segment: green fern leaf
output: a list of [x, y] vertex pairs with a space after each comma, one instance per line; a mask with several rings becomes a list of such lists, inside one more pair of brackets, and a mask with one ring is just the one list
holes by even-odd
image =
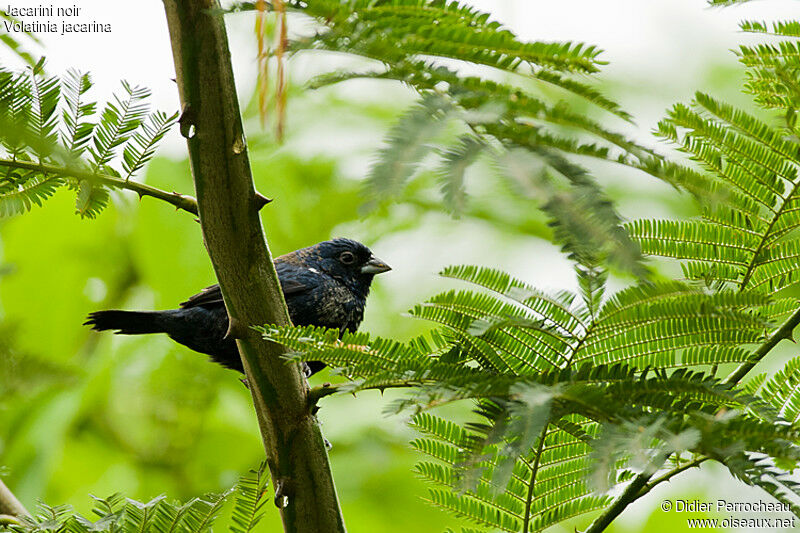
[[467, 135], [462, 137], [456, 146], [443, 154], [442, 166], [439, 171], [445, 206], [456, 216], [460, 216], [463, 211], [466, 200], [466, 195], [464, 187], [464, 178], [466, 170], [480, 155], [486, 146], [481, 139], [472, 135]]
[[108, 165], [115, 155], [116, 148], [126, 142], [147, 116], [148, 106], [145, 100], [151, 95], [147, 89], [139, 87], [134, 87], [123, 81], [124, 98], [114, 95], [114, 102], [109, 102], [101, 113], [101, 120], [95, 129], [93, 137], [93, 145], [89, 149], [94, 170], [99, 171]]
[[263, 516], [263, 508], [267, 501], [266, 494], [269, 477], [266, 471], [266, 463], [263, 463], [258, 470], [251, 470], [249, 474], [240, 478], [235, 490], [236, 497], [232, 517], [233, 523], [229, 530], [234, 533], [248, 533], [253, 530]]
[[26, 109], [29, 114], [27, 122], [31, 130], [30, 135], [37, 140], [37, 145], [34, 149], [34, 153], [40, 160], [52, 153], [57, 139], [56, 129], [57, 121], [56, 111], [60, 94], [59, 80], [56, 76], [44, 77], [39, 75], [43, 65], [42, 60], [30, 71], [31, 105]]
[[93, 184], [87, 180], [81, 180], [79, 183], [78, 193], [76, 199], [76, 213], [83, 218], [88, 218], [92, 219], [96, 217], [108, 203], [109, 197], [108, 191], [105, 187]]
[[373, 165], [367, 178], [367, 186], [372, 195], [380, 200], [397, 195], [405, 182], [415, 174], [423, 157], [431, 152], [433, 139], [441, 132], [451, 111], [451, 107], [448, 101], [435, 95], [431, 95], [405, 113], [391, 129], [386, 140], [387, 146], [380, 151], [376, 164]]
[[90, 141], [95, 125], [83, 119], [95, 113], [96, 106], [94, 102], [83, 102], [83, 98], [92, 86], [92, 82], [88, 73], [83, 73], [73, 70], [68, 70], [66, 74], [62, 79], [62, 96], [65, 103], [65, 107], [62, 113], [62, 119], [63, 127], [61, 131], [61, 142], [71, 159], [78, 159], [82, 154]]
[[146, 165], [149, 160], [153, 157], [158, 144], [177, 120], [178, 116], [177, 112], [170, 116], [160, 111], [150, 115], [149, 121], [142, 123], [142, 131], [135, 133], [124, 149], [122, 166], [127, 179]]
[[233, 491], [230, 490], [224, 493], [216, 495], [211, 494], [201, 498], [193, 499], [186, 513], [183, 520], [184, 527], [190, 532], [196, 532], [213, 531], [212, 527], [228, 497]]
[[127, 531], [137, 531], [144, 532], [149, 531], [153, 525], [160, 508], [164, 505], [165, 496], [161, 495], [145, 503], [130, 499], [126, 499], [126, 504], [123, 510], [123, 529]]
[[57, 177], [38, 174], [23, 178], [21, 185], [17, 185], [14, 180], [0, 179], [0, 217], [6, 217], [27, 212], [35, 205], [40, 207], [44, 201], [53, 195], [58, 188], [64, 184], [64, 179]]

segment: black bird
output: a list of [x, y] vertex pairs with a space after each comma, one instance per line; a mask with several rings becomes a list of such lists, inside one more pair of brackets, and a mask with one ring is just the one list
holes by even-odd
[[[367, 246], [353, 240], [339, 238], [294, 251], [275, 259], [275, 265], [293, 324], [320, 326], [354, 332], [363, 318], [365, 303], [374, 275], [391, 270], [387, 264], [374, 256]], [[228, 318], [219, 285], [212, 285], [180, 304], [180, 309], [160, 311], [135, 311], [107, 310], [90, 313], [85, 324], [98, 331], [113, 330], [119, 334], [136, 334], [167, 333], [173, 340], [198, 352], [210, 355], [212, 360], [228, 368], [243, 372], [242, 362], [234, 340], [224, 338], [228, 328]], [[322, 362], [309, 362], [307, 375], [311, 375], [325, 367]]]

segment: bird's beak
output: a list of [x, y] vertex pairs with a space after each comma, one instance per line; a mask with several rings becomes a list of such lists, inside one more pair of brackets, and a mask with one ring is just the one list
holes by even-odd
[[392, 270], [391, 267], [383, 261], [373, 256], [372, 256], [368, 262], [361, 268], [361, 274], [378, 274]]

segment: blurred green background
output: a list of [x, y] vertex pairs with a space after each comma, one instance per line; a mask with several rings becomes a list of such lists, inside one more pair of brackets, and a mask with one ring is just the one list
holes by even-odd
[[[24, 503], [32, 507], [39, 498], [51, 504], [69, 503], [86, 515], [93, 506], [89, 494], [105, 496], [117, 491], [144, 501], [163, 493], [176, 500], [225, 489], [262, 460], [263, 451], [249, 395], [233, 371], [222, 369], [162, 336], [124, 337], [92, 333], [80, 325], [88, 312], [102, 308], [168, 309], [215, 280], [194, 218], [160, 203], [121, 192], [95, 222], [74, 216], [71, 195], [61, 192], [42, 209], [0, 223], [0, 469], [0, 473]], [[388, 82], [352, 82], [314, 92], [303, 91], [302, 83], [314, 73], [342, 63], [339, 58], [298, 56], [291, 63], [287, 139], [279, 146], [269, 128], [261, 128], [254, 104], [252, 19], [237, 15], [229, 22], [256, 188], [276, 200], [262, 211], [265, 230], [274, 256], [338, 235], [360, 239], [395, 269], [376, 280], [361, 330], [404, 340], [430, 327], [403, 315], [408, 308], [430, 295], [456, 286], [434, 275], [448, 264], [471, 263], [497, 266], [546, 289], [572, 289], [575, 285], [569, 264], [546, 239], [548, 233], [534, 203], [516, 196], [480, 164], [467, 175], [471, 204], [465, 216], [455, 221], [438, 209], [438, 195], [428, 176], [416, 182], [403, 202], [365, 214], [360, 182], [393, 119], [415, 98], [409, 90]], [[325, 436], [333, 445], [330, 457], [348, 529], [353, 532], [440, 531], [461, 523], [425, 502], [426, 485], [411, 472], [418, 458], [407, 444], [414, 436], [403, 417], [382, 414], [397, 392], [326, 398], [319, 415]], [[649, 131], [669, 104], [686, 99], [698, 88], [739, 103], [742, 73], [727, 48], [737, 39], [735, 21], [751, 13], [720, 15], [697, 57], [679, 59], [688, 50], [681, 30], [702, 43], [703, 21], [712, 18], [699, 1], [682, 3], [671, 12], [664, 1], [655, 7], [675, 16], [664, 31], [674, 30], [675, 47], [668, 61], [643, 69], [612, 45], [601, 87], [638, 118], [627, 132], [654, 146]], [[614, 531], [684, 531], [686, 517], [658, 510], [663, 498], [752, 501], [769, 497], [743, 486], [711, 464], [654, 491], [623, 515]], [[594, 165], [593, 169], [627, 217], [692, 215], [695, 207], [672, 189], [632, 170], [609, 165]], [[163, 189], [189, 193], [193, 188], [182, 141], [173, 131], [164, 155], [154, 160], [140, 179]], [[530, 4], [498, 1], [477, 3], [532, 39], [543, 22], [530, 18]], [[92, 71], [100, 89], [116, 84], [118, 64]], [[278, 512], [269, 505], [259, 531], [279, 531]], [[161, 20], [152, 20], [160, 39], [153, 39], [161, 54], [168, 54]], [[561, 39], [603, 41], [590, 33], [583, 36], [564, 35]], [[605, 10], [630, 9], [631, 2], [610, 2]], [[313, 384], [337, 378], [326, 371], [312, 378]], [[561, 527], [564, 532], [589, 522], [590, 516]], [[155, 83], [158, 103], [174, 101], [176, 95], [161, 96]], [[582, 17], [576, 34], [590, 26]]]

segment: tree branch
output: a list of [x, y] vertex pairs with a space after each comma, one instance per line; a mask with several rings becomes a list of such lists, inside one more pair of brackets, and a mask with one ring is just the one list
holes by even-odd
[[281, 502], [288, 502], [280, 510], [285, 531], [293, 533], [343, 533], [345, 529], [323, 439], [317, 422], [308, 406], [307, 385], [299, 365], [284, 363], [284, 347], [263, 340], [250, 326], [267, 324], [288, 325], [290, 321], [276, 272], [264, 236], [258, 210], [263, 204], [255, 192], [245, 143], [224, 23], [216, 0], [164, 0], [183, 113], [180, 129], [187, 139], [203, 237], [220, 285], [230, 320], [228, 336], [236, 338], [254, 403], [274, 487], [281, 486]]
[[792, 334], [794, 330], [800, 323], [800, 309], [798, 309], [788, 320], [755, 351], [749, 360], [743, 363], [732, 373], [724, 380], [723, 384], [734, 384], [741, 380], [751, 370], [783, 339], [793, 340]]
[[589, 527], [584, 533], [598, 533], [604, 531], [611, 523], [627, 506], [638, 498], [641, 490], [645, 487], [651, 476], [652, 475], [640, 474], [628, 485], [620, 496], [608, 507], [603, 512]]
[[38, 171], [43, 173], [86, 180], [118, 189], [126, 189], [137, 193], [140, 197], [147, 196], [161, 200], [173, 205], [178, 209], [197, 215], [198, 213], [197, 202], [193, 197], [184, 195], [174, 192], [170, 193], [145, 184], [104, 174], [97, 174], [90, 171], [55, 166], [26, 161], [0, 159], [0, 167]]
[[[657, 485], [672, 478], [678, 474], [709, 459], [708, 457], [700, 457], [685, 465], [671, 470], [651, 482], [652, 475], [641, 474], [635, 478], [622, 494], [592, 523], [585, 533], [597, 533], [603, 530], [631, 503], [648, 492]], [[743, 363], [722, 382], [726, 384], [736, 384], [764, 358], [781, 340], [786, 339], [792, 340], [792, 334], [794, 330], [800, 323], [800, 308], [788, 320], [763, 343], [759, 347], [753, 354], [749, 361]], [[637, 492], [628, 491], [633, 486], [638, 486]]]
[[3, 482], [4, 481], [0, 480], [0, 516], [4, 515], [8, 515], [12, 517], [16, 517], [29, 516], [30, 514], [23, 505]]
[[701, 456], [683, 465], [673, 469], [652, 481], [650, 481], [652, 474], [640, 474], [632, 481], [621, 495], [607, 508], [603, 512], [590, 526], [584, 533], [598, 533], [604, 531], [619, 514], [629, 505], [649, 492], [657, 485], [663, 482], [668, 481], [677, 475], [689, 469], [698, 466], [710, 458]]
[[326, 382], [323, 385], [311, 388], [308, 393], [309, 406], [312, 407], [316, 406], [320, 399], [327, 396], [332, 395], [340, 391], [341, 386], [331, 384]]
[[690, 461], [683, 465], [675, 468], [667, 472], [663, 475], [648, 483], [639, 493], [637, 497], [641, 497], [645, 495], [657, 485], [663, 482], [668, 481], [673, 477], [691, 468], [696, 467], [711, 458], [704, 456], [700, 456], [691, 461]]
[[312, 407], [316, 406], [319, 400], [327, 396], [342, 392], [349, 392], [353, 394], [364, 391], [375, 390], [382, 392], [386, 389], [397, 388], [407, 388], [417, 386], [421, 384], [419, 381], [401, 381], [399, 382], [387, 383], [359, 388], [351, 391], [353, 383], [344, 383], [338, 384], [324, 383], [323, 385], [314, 387], [309, 390], [308, 395], [309, 406]]
[[[528, 465], [531, 471], [530, 481], [525, 502], [525, 512], [523, 520], [523, 526], [522, 533], [528, 533], [531, 519], [531, 509], [535, 493], [536, 480], [542, 453], [551, 417], [549, 416], [539, 436], [539, 440], [533, 466]], [[522, 460], [527, 465], [527, 461]]]

